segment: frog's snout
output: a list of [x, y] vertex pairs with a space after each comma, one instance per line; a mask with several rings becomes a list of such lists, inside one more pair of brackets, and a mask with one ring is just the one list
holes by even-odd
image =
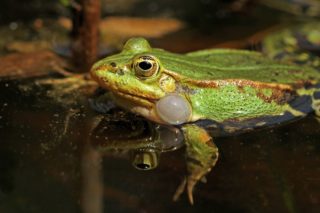
[[110, 72], [123, 75], [123, 71], [122, 69], [118, 67], [117, 63], [113, 62], [110, 62], [108, 67], [108, 71], [110, 71]]
[[107, 65], [105, 65], [104, 70], [109, 71], [107, 72], [117, 73], [118, 68], [116, 63], [114, 62], [112, 62]]

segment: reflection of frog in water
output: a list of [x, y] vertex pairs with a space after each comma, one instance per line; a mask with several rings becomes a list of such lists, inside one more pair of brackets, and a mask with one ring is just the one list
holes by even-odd
[[[134, 167], [140, 170], [148, 170], [156, 168], [158, 165], [158, 157], [160, 153], [176, 150], [184, 145], [183, 140], [183, 136], [178, 128], [167, 126], [159, 125], [148, 121], [139, 116], [137, 116], [131, 113], [127, 113], [123, 111], [116, 111], [106, 116], [99, 116], [99, 119], [95, 118], [97, 124], [93, 125], [92, 135], [95, 137], [90, 140], [92, 145], [100, 150], [107, 150], [130, 151], [133, 159], [133, 163]], [[98, 106], [92, 106], [97, 110], [99, 110]]]
[[[299, 40], [295, 38], [303, 38], [310, 46], [319, 47], [320, 40], [319, 26], [312, 26], [307, 29], [314, 29], [311, 34], [305, 34], [307, 27], [301, 27], [298, 32], [288, 31], [281, 32], [285, 38], [281, 40], [277, 34], [264, 42], [265, 49], [271, 51], [272, 56], [281, 60], [271, 59], [257, 52], [241, 50], [221, 49], [214, 49], [198, 51], [185, 54], [176, 54], [159, 49], [151, 48], [148, 42], [142, 38], [133, 38], [127, 41], [121, 53], [113, 55], [101, 60], [94, 65], [91, 71], [92, 78], [98, 82], [100, 86], [110, 91], [110, 96], [115, 103], [123, 108], [140, 115], [151, 121], [164, 125], [177, 127], [183, 132], [186, 148], [186, 154], [188, 175], [177, 190], [175, 197], [176, 200], [186, 187], [190, 202], [194, 203], [192, 194], [195, 184], [205, 176], [216, 163], [219, 155], [218, 150], [211, 136], [227, 135], [273, 125], [300, 118], [313, 110], [320, 116], [320, 85], [319, 58], [299, 51]], [[312, 62], [307, 62], [308, 66], [296, 64], [302, 62], [306, 62], [306, 58], [312, 58]], [[281, 59], [289, 59], [297, 63], [285, 62]], [[279, 45], [284, 49], [279, 52]], [[290, 58], [286, 58], [289, 54]]]

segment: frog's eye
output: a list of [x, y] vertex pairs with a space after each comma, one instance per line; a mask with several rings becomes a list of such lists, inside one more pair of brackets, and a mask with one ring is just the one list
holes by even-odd
[[145, 148], [147, 149], [141, 148], [143, 149], [138, 149], [133, 151], [133, 162], [132, 162], [134, 167], [139, 170], [150, 170], [156, 168], [158, 165], [159, 155], [158, 151], [152, 148]]
[[133, 66], [136, 76], [143, 78], [150, 77], [154, 75], [158, 72], [159, 68], [159, 65], [157, 61], [153, 56], [145, 55], [146, 56], [141, 56], [136, 58], [133, 63]]

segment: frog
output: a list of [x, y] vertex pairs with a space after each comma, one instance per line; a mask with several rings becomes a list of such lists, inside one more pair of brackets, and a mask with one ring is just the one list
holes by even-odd
[[268, 7], [289, 13], [297, 16], [304, 17], [319, 17], [320, 13], [320, 2], [317, 0], [276, 0], [278, 1], [272, 0], [262, 0], [258, 3]]
[[274, 59], [277, 60], [285, 61], [308, 66], [313, 67], [319, 70], [320, 68], [320, 61], [318, 55], [320, 48], [320, 33], [319, 29], [320, 27], [320, 23], [311, 21], [306, 23], [300, 24], [292, 24], [269, 35], [264, 38], [261, 45], [262, 46], [262, 50], [265, 54]]
[[239, 134], [250, 131], [277, 125], [296, 120], [304, 117], [313, 111], [316, 116], [320, 116], [320, 71], [314, 67], [275, 59], [260, 52], [248, 50], [225, 49], [221, 48], [200, 50], [183, 54], [175, 53], [158, 48], [151, 47], [150, 43], [143, 37], [135, 37], [128, 40], [124, 45], [122, 51], [97, 61], [92, 67], [90, 73], [93, 79], [103, 88], [109, 91], [108, 96], [116, 105], [128, 111], [143, 117], [150, 122], [179, 129], [184, 138], [186, 161], [186, 175], [174, 194], [173, 199], [177, 201], [185, 190], [190, 203], [194, 203], [193, 192], [197, 183], [203, 180], [216, 164], [219, 157], [219, 150], [215, 143], [216, 137]]

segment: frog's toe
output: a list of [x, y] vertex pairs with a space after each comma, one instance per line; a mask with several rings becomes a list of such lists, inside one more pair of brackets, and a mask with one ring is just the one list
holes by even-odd
[[186, 177], [185, 177], [176, 190], [176, 191], [173, 197], [173, 201], [177, 201], [180, 197], [183, 192], [184, 192], [186, 185], [187, 181]]
[[198, 180], [189, 177], [185, 177], [177, 189], [173, 197], [173, 200], [176, 201], [180, 198], [181, 195], [185, 190], [186, 189], [189, 201], [192, 206], [194, 203], [193, 194], [193, 190], [195, 186], [198, 181]]
[[203, 129], [195, 125], [185, 125], [183, 128], [185, 138], [186, 148], [186, 154], [187, 168], [188, 174], [182, 182], [178, 188], [173, 198], [176, 201], [184, 191], [186, 189], [190, 204], [194, 204], [193, 195], [193, 190], [196, 184], [200, 181], [205, 180], [205, 175], [213, 168], [216, 163], [218, 159], [219, 153], [217, 148], [209, 134]]
[[188, 178], [187, 183], [187, 192], [189, 201], [192, 206], [194, 203], [193, 194], [193, 190], [195, 186], [198, 181], [198, 180], [190, 178]]

